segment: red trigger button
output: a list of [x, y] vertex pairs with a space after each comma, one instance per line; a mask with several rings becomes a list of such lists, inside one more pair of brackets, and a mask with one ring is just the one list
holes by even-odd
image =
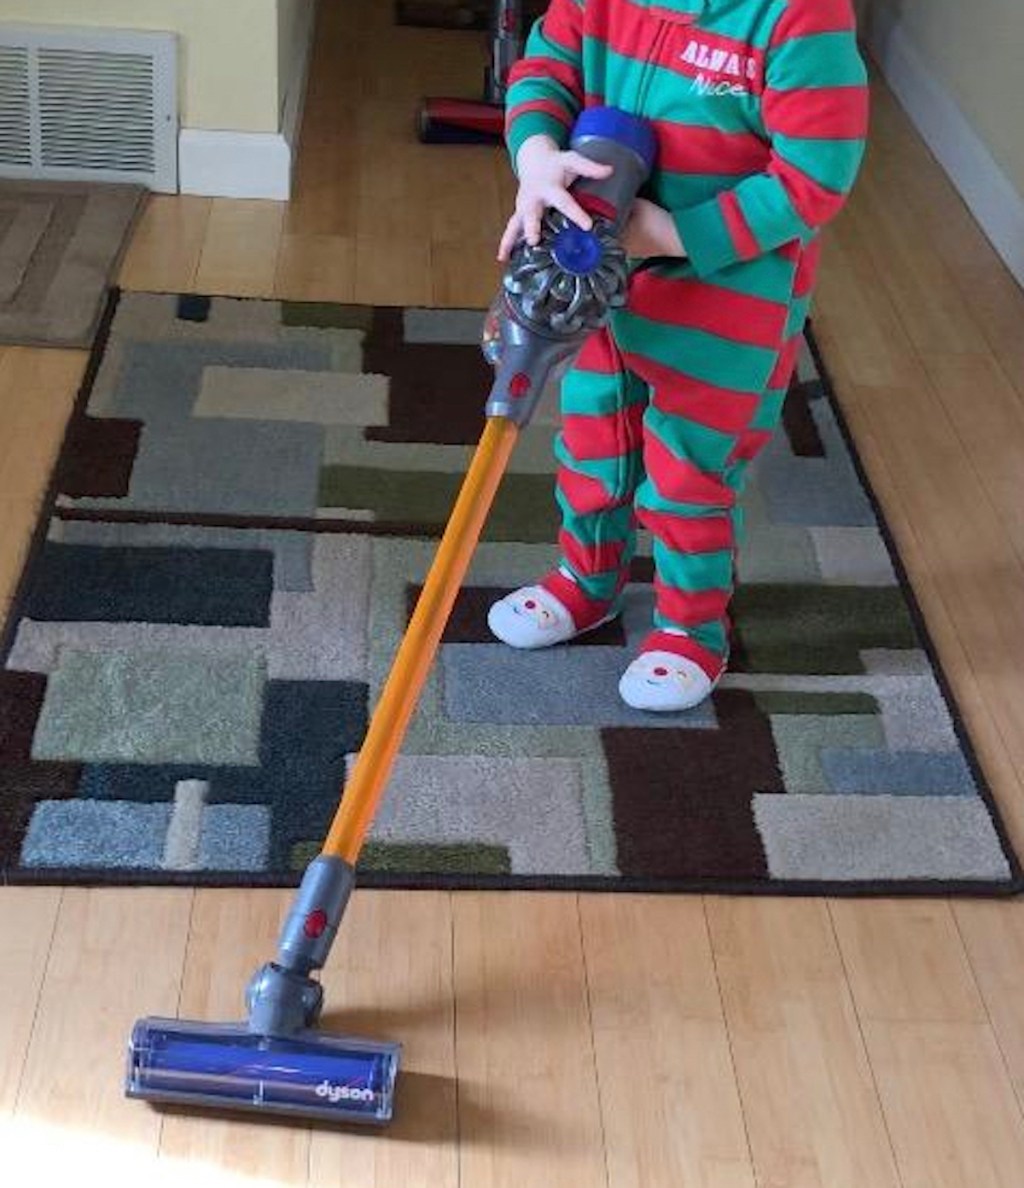
[[529, 376], [522, 372], [514, 374], [508, 384], [508, 390], [511, 397], [515, 399], [523, 397], [530, 391], [531, 383]]
[[307, 937], [314, 939], [319, 938], [326, 929], [328, 921], [326, 912], [322, 909], [317, 909], [307, 915], [304, 922], [304, 931]]

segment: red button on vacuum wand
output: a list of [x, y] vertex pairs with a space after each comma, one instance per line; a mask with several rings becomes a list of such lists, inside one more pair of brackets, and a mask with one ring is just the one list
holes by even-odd
[[513, 375], [508, 384], [508, 390], [511, 397], [515, 399], [522, 398], [529, 392], [531, 385], [530, 377], [522, 371]]
[[307, 936], [313, 939], [319, 938], [323, 933], [327, 926], [328, 920], [326, 912], [322, 909], [317, 909], [307, 915], [304, 924], [304, 931]]

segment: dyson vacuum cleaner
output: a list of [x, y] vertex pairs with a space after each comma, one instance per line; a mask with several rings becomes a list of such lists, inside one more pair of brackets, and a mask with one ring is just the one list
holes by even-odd
[[355, 883], [358, 857], [518, 435], [530, 419], [552, 368], [572, 355], [626, 298], [627, 262], [618, 238], [635, 198], [654, 162], [654, 133], [643, 120], [613, 108], [591, 108], [580, 115], [571, 138], [572, 148], [614, 169], [608, 179], [579, 179], [572, 191], [593, 219], [593, 229], [584, 231], [554, 209], [546, 213], [540, 242], [532, 248], [523, 240], [514, 248], [502, 287], [484, 326], [484, 350], [496, 373], [486, 407], [486, 425], [321, 852], [308, 866], [282, 928], [274, 959], [255, 972], [246, 991], [247, 1019], [238, 1023], [205, 1023], [150, 1017], [135, 1023], [128, 1047], [126, 1095], [147, 1100], [380, 1124], [391, 1120], [401, 1046], [393, 1042], [328, 1035], [316, 1030], [323, 1003], [323, 985], [311, 975], [325, 964]]
[[500, 144], [503, 138], [505, 93], [511, 68], [521, 55], [523, 43], [523, 13], [522, 0], [494, 0], [490, 31], [489, 63], [485, 71], [483, 100], [459, 98], [425, 98], [418, 113], [418, 132], [421, 142], [431, 144]]

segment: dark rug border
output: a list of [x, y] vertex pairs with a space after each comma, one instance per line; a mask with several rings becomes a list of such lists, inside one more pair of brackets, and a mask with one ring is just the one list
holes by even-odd
[[[871, 507], [924, 650], [949, 709], [955, 732], [1001, 845], [1011, 875], [1006, 880], [757, 880], [675, 879], [598, 876], [359, 873], [358, 886], [370, 889], [423, 890], [530, 890], [669, 894], [673, 893], [799, 897], [1011, 897], [1024, 892], [1024, 868], [1010, 840], [1006, 825], [979, 761], [887, 519], [865, 469], [809, 317], [804, 332], [821, 379], [822, 390], [835, 417], [859, 481]], [[365, 522], [274, 517], [253, 518], [196, 514], [63, 509], [56, 508], [59, 475], [74, 432], [85, 413], [123, 290], [110, 287], [86, 366], [52, 470], [33, 536], [0, 638], [0, 662], [6, 662], [27, 595], [29, 577], [42, 547], [51, 518], [120, 522], [183, 524], [262, 530], [274, 528], [344, 534], [409, 535], [436, 539], [442, 531], [410, 533], [404, 524], [380, 523], [372, 534]], [[302, 872], [238, 872], [107, 869], [49, 867], [0, 869], [0, 885], [150, 886], [202, 888], [292, 888], [298, 885]], [[212, 295], [223, 299], [249, 302], [286, 299]], [[152, 295], [179, 296], [175, 291], [138, 290]], [[324, 303], [288, 301], [294, 305]]]
[[[703, 894], [721, 896], [806, 898], [938, 898], [952, 896], [968, 898], [1012, 898], [1024, 891], [1019, 880], [851, 880], [847, 882], [820, 880], [754, 880], [678, 879], [574, 875], [418, 874], [414, 873], [358, 872], [357, 888], [368, 890], [473, 891], [527, 891], [656, 894]], [[0, 886], [157, 887], [194, 889], [295, 889], [301, 881], [302, 871], [284, 873], [215, 871], [182, 871], [118, 868], [97, 873], [85, 867], [16, 869], [0, 881]]]

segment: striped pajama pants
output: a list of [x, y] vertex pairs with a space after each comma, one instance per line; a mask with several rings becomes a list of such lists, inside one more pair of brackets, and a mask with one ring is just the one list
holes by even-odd
[[728, 608], [733, 591], [737, 543], [741, 530], [739, 498], [749, 465], [771, 437], [778, 422], [795, 362], [810, 295], [784, 304], [719, 288], [702, 281], [643, 269], [633, 274], [627, 307], [614, 313], [609, 326], [589, 337], [562, 385], [562, 427], [556, 443], [558, 470], [556, 497], [562, 513], [559, 568], [572, 575], [572, 582], [556, 570], [542, 582], [568, 608], [581, 628], [614, 610], [628, 578], [638, 524], [651, 533], [655, 574], [655, 629], [642, 648], [685, 654], [717, 678], [728, 656]]

